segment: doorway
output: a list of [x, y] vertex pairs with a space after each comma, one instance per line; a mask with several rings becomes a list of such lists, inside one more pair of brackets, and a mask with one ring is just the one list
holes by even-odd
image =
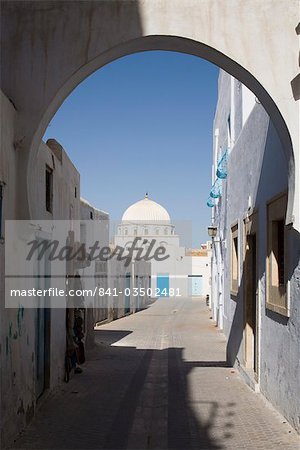
[[165, 274], [157, 274], [157, 285], [158, 297], [169, 297], [169, 274], [167, 273]]
[[258, 379], [258, 274], [257, 251], [257, 215], [255, 212], [245, 223], [245, 255], [244, 276], [245, 280], [244, 301], [244, 324], [245, 336], [244, 359], [245, 368], [250, 369], [256, 382]]
[[[35, 382], [36, 390], [36, 399], [40, 398], [44, 392], [50, 385], [50, 315], [49, 300], [47, 296], [37, 297], [38, 301], [36, 312], [36, 341], [35, 348], [36, 378]], [[48, 253], [46, 252], [41, 259], [37, 259], [36, 264], [37, 284], [36, 288], [44, 291], [50, 287], [50, 263], [48, 257]]]
[[189, 290], [189, 296], [199, 296], [203, 295], [203, 279], [202, 275], [190, 275], [188, 276]]

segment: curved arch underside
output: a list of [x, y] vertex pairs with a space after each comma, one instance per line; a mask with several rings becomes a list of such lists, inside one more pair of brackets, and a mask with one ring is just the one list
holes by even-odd
[[294, 222], [295, 228], [300, 228], [299, 209], [299, 109], [292, 94], [291, 83], [297, 73], [298, 39], [295, 30], [298, 14], [298, 0], [293, 0], [287, 4], [284, 0], [277, 1], [267, 0], [262, 4], [260, 0], [245, 3], [234, 0], [221, 3], [217, 0], [205, 0], [198, 2], [191, 0], [150, 0], [134, 1], [87, 1], [83, 2], [51, 1], [7, 2], [3, 9], [4, 36], [2, 57], [8, 62], [2, 71], [3, 91], [16, 105], [18, 113], [16, 128], [16, 139], [20, 150], [20, 180], [23, 211], [20, 216], [30, 216], [29, 194], [30, 190], [30, 173], [40, 141], [49, 122], [63, 101], [77, 85], [92, 73], [117, 58], [137, 52], [151, 50], [166, 50], [182, 52], [201, 57], [221, 67], [251, 89], [263, 105], [275, 126], [284, 148], [289, 171], [289, 199], [287, 222]]

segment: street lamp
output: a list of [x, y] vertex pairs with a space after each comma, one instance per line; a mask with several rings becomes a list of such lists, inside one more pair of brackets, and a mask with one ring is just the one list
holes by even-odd
[[214, 238], [216, 237], [217, 233], [217, 227], [215, 226], [208, 226], [208, 233], [209, 237]]

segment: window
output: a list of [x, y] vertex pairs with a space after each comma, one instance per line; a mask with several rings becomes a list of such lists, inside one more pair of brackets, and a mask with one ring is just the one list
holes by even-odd
[[146, 229], [145, 227], [145, 233], [143, 234], [148, 235], [149, 234], [148, 231], [147, 227]]
[[286, 237], [285, 214], [286, 214], [287, 198], [286, 193], [268, 203], [268, 207], [267, 238], [268, 242], [267, 249], [267, 296], [266, 307], [271, 310], [283, 315], [288, 316], [287, 291], [287, 269], [286, 265], [287, 258]]
[[159, 235], [159, 228], [156, 228], [156, 235]]
[[74, 191], [74, 195], [76, 199], [77, 197], [77, 187], [75, 186]]
[[129, 229], [125, 228], [124, 233], [126, 235], [128, 235], [128, 230]]
[[134, 229], [134, 234], [136, 237], [137, 233], [137, 229]]
[[46, 210], [51, 213], [52, 213], [53, 207], [53, 170], [48, 166], [46, 166], [45, 177], [45, 192]]
[[164, 230], [164, 234], [167, 235], [168, 235], [168, 228], [165, 228]]
[[93, 211], [90, 211], [90, 218], [92, 221], [94, 217], [93, 216]]
[[231, 293], [235, 295], [238, 293], [238, 284], [239, 268], [238, 247], [238, 225], [236, 225], [231, 228]]

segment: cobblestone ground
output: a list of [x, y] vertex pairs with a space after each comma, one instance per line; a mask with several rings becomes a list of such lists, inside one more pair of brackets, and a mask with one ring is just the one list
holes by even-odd
[[233, 450], [249, 449], [300, 449], [299, 437], [286, 422], [263, 398], [245, 385], [236, 371], [225, 364], [225, 337], [215, 328], [203, 299], [175, 300], [164, 299], [156, 302], [146, 310], [102, 326], [96, 332], [97, 346], [85, 364], [83, 374], [75, 376], [54, 396], [44, 403], [34, 420], [15, 444], [14, 448], [39, 449], [227, 449]]

